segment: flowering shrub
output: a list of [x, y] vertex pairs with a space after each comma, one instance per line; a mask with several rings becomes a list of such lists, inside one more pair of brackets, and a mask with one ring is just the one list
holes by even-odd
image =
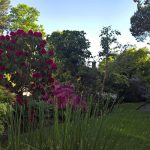
[[73, 86], [68, 84], [69, 85], [65, 84], [66, 85], [59, 83], [61, 82], [55, 81], [53, 85], [52, 96], [48, 95], [49, 94], [46, 94], [42, 97], [44, 101], [46, 101], [48, 103], [56, 105], [59, 109], [64, 109], [68, 106], [70, 106], [75, 109], [80, 109], [85, 110], [87, 106], [86, 102], [81, 96], [77, 95]]
[[48, 50], [48, 48], [46, 45], [47, 41], [43, 39], [42, 40], [42, 36], [41, 32], [34, 32], [30, 30], [26, 32], [20, 29], [19, 29], [15, 32], [10, 32], [10, 34], [5, 36], [3, 35], [0, 36], [0, 84], [11, 90], [13, 92], [17, 94], [17, 95], [16, 99], [18, 103], [22, 105], [23, 103], [23, 98], [24, 100], [23, 94], [24, 92], [28, 92], [32, 95], [33, 99], [38, 99], [47, 92], [51, 90], [51, 86], [54, 81], [54, 79], [52, 76], [52, 71], [57, 69], [57, 66], [52, 58], [54, 55], [54, 51], [52, 50]]

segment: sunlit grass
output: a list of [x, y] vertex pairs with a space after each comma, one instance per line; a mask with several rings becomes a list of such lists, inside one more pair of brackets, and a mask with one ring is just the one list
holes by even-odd
[[[7, 149], [14, 150], [14, 146], [16, 150], [25, 149], [45, 150], [150, 150], [150, 112], [144, 112], [135, 110], [139, 104], [122, 104], [111, 113], [102, 117], [100, 116], [90, 116], [90, 113], [82, 113], [79, 111], [73, 113], [69, 108], [64, 114], [67, 119], [60, 122], [57, 117], [58, 113], [57, 109], [55, 109], [54, 122], [50, 125], [45, 127], [44, 123], [41, 123], [37, 129], [31, 130], [22, 134], [18, 136], [10, 130], [9, 136], [10, 136], [8, 143], [9, 146], [3, 149]], [[17, 129], [18, 126], [14, 127]]]

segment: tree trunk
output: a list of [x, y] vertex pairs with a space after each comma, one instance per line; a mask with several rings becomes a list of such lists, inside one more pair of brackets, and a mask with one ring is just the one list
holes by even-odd
[[101, 95], [103, 92], [105, 87], [105, 83], [107, 78], [108, 68], [108, 57], [106, 57], [106, 61], [105, 65], [106, 63], [104, 76], [102, 84]]

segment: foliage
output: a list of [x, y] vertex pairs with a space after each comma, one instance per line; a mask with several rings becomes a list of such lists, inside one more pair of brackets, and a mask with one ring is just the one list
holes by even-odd
[[41, 31], [45, 35], [44, 30], [42, 25], [38, 25], [36, 22], [38, 21], [38, 17], [40, 14], [40, 13], [36, 8], [28, 6], [29, 5], [23, 4], [19, 4], [15, 7], [12, 7], [9, 15], [10, 21], [11, 21], [10, 28], [11, 31], [14, 31], [18, 29], [22, 29], [27, 32], [28, 30], [33, 29], [33, 31]]
[[[114, 53], [111, 48], [112, 44], [118, 44], [117, 40], [117, 36], [121, 34], [120, 32], [116, 30], [112, 30], [111, 27], [111, 26], [107, 26], [109, 27], [103, 27], [103, 29], [101, 31], [100, 36], [101, 40], [100, 38], [100, 44], [102, 48], [102, 51], [99, 52], [99, 57], [103, 57], [105, 64], [105, 69], [103, 81], [102, 86], [101, 93], [103, 93], [105, 85], [105, 83], [107, 78], [108, 68], [108, 61], [110, 56], [114, 55]], [[115, 50], [115, 48], [118, 48], [116, 47], [112, 49]]]
[[109, 63], [109, 74], [108, 76], [109, 78], [107, 82], [107, 88], [111, 89], [119, 93], [119, 95], [124, 97], [126, 101], [135, 101], [144, 100], [145, 98], [143, 97], [146, 90], [150, 83], [150, 73], [148, 67], [149, 69], [150, 63], [149, 50], [145, 48], [138, 49], [132, 48], [134, 49], [129, 49], [118, 55], [114, 61], [110, 62]]
[[75, 84], [76, 90], [86, 96], [93, 95], [97, 95], [97, 92], [101, 91], [100, 90], [101, 84], [101, 80], [98, 70], [95, 68], [91, 68], [87, 66], [80, 66], [79, 69], [77, 76], [77, 80]]
[[52, 71], [56, 70], [57, 66], [53, 59], [52, 58], [52, 51], [47, 48], [49, 47], [45, 47], [47, 42], [45, 42], [47, 41], [42, 39], [42, 35], [41, 32], [34, 32], [30, 30], [26, 32], [20, 29], [19, 29], [15, 32], [10, 32], [10, 35], [3, 36], [0, 36], [0, 57], [1, 61], [0, 70], [0, 84], [8, 88], [9, 89], [13, 92], [17, 94], [17, 102], [20, 104], [24, 103], [23, 102], [23, 93], [25, 92], [29, 92], [33, 99], [37, 100], [41, 98], [41, 96], [45, 94], [45, 92], [50, 92], [51, 90], [51, 85], [54, 81], [54, 78], [52, 76]]
[[7, 14], [8, 14], [8, 10], [10, 7], [10, 0], [0, 0], [0, 33], [3, 33], [4, 31], [4, 30], [8, 29], [9, 23], [9, 18]]
[[[63, 73], [67, 73], [67, 76], [70, 78], [75, 78], [78, 72], [78, 67], [85, 64], [86, 57], [87, 58], [89, 58], [91, 54], [88, 50], [88, 49], [90, 45], [89, 41], [86, 39], [84, 31], [73, 31], [65, 30], [61, 32], [54, 32], [50, 35], [47, 37], [48, 41], [48, 42], [56, 51], [56, 55], [55, 55], [57, 63], [58, 63], [58, 72], [57, 77], [58, 79], [61, 78], [61, 77]], [[61, 76], [60, 75], [61, 73]]]
[[108, 93], [104, 92], [103, 94], [102, 92], [102, 97], [104, 100], [105, 101], [109, 103], [109, 102], [114, 103], [116, 102], [117, 96], [117, 95], [112, 93]]
[[143, 41], [148, 37], [149, 37], [150, 33], [150, 1], [148, 0], [147, 0], [143, 2], [141, 1], [135, 1], [138, 2], [138, 8], [137, 10], [131, 18], [131, 26], [130, 30], [133, 36], [138, 40]]
[[140, 112], [135, 110], [139, 104], [128, 104], [124, 104], [117, 108], [115, 110], [112, 114], [105, 116], [98, 117], [90, 116], [89, 112], [86, 112], [86, 117], [84, 117], [83, 113], [79, 112], [73, 112], [68, 108], [64, 116], [67, 118], [64, 122], [59, 122], [57, 108], [55, 111], [55, 117], [54, 122], [51, 126], [49, 122], [47, 127], [43, 126], [44, 123], [42, 123], [43, 119], [41, 117], [41, 123], [36, 131], [29, 128], [28, 132], [24, 133], [16, 132], [19, 131], [19, 123], [14, 125], [11, 121], [8, 137], [8, 143], [5, 148], [3, 143], [2, 148], [10, 150], [17, 149], [46, 149], [77, 150], [75, 149], [82, 150], [108, 150], [112, 149], [119, 150], [123, 149], [134, 150], [134, 149], [139, 150], [145, 150], [150, 148], [150, 131], [149, 127], [150, 123], [150, 112]]
[[12, 110], [12, 106], [15, 101], [15, 95], [11, 93], [6, 89], [4, 87], [0, 86], [0, 134], [4, 133], [3, 132], [5, 127], [4, 126], [6, 123], [8, 119], [8, 113]]

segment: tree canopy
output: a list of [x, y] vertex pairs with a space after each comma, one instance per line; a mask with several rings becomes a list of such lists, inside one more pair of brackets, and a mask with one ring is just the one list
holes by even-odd
[[90, 46], [90, 42], [86, 39], [84, 31], [73, 31], [65, 30], [61, 32], [54, 32], [50, 35], [48, 37], [49, 45], [50, 43], [51, 47], [55, 49], [56, 53], [56, 58], [57, 62], [61, 64], [62, 69], [65, 71], [69, 71], [72, 75], [76, 75], [79, 66], [84, 64], [86, 60], [86, 58], [89, 58], [91, 54], [89, 50], [88, 49]]
[[34, 31], [39, 31], [44, 32], [43, 26], [37, 24], [38, 18], [40, 14], [40, 13], [36, 8], [28, 6], [29, 5], [23, 4], [19, 4], [15, 7], [12, 7], [10, 12], [9, 17], [11, 21], [10, 29], [11, 31], [19, 29], [24, 29], [22, 30], [27, 31], [31, 29]]
[[142, 91], [146, 90], [144, 89], [150, 85], [150, 69], [149, 71], [150, 63], [150, 53], [148, 49], [147, 48], [135, 49], [137, 48], [133, 48], [125, 51], [119, 55], [114, 59], [109, 61], [109, 66], [108, 79], [106, 84], [108, 88], [109, 89], [114, 90], [114, 91], [119, 93], [119, 95], [123, 96], [125, 100], [132, 101], [138, 101], [144, 99], [143, 96], [145, 96], [145, 93]]
[[140, 1], [142, 0], [135, 0], [133, 1], [137, 2], [137, 10], [131, 18], [131, 26], [130, 30], [132, 35], [138, 40], [143, 41], [147, 39], [147, 37], [150, 37], [150, 1], [148, 0]]
[[0, 33], [3, 33], [4, 31], [4, 30], [8, 29], [9, 23], [8, 10], [10, 7], [10, 0], [0, 0]]
[[116, 48], [115, 46], [112, 50], [112, 44], [117, 44], [118, 46], [117, 42], [118, 44], [117, 40], [117, 36], [121, 34], [119, 31], [115, 30], [112, 29], [111, 26], [107, 26], [109, 27], [103, 27], [100, 34], [100, 46], [102, 47], [102, 51], [99, 52], [99, 57], [103, 57], [105, 64], [105, 68], [103, 81], [102, 86], [101, 93], [103, 93], [104, 88], [107, 76], [108, 68], [108, 61], [110, 56], [114, 55], [114, 51]]

